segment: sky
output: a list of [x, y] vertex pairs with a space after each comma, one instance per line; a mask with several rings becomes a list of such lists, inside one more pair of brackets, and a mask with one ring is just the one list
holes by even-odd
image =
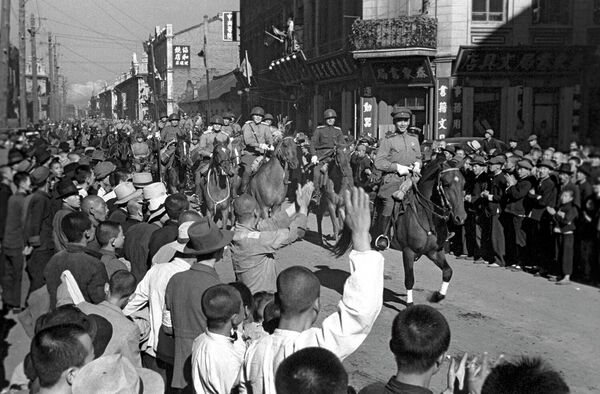
[[[26, 6], [27, 24], [28, 28], [31, 13], [40, 18], [41, 28], [38, 32], [37, 41], [37, 56], [42, 57], [45, 65], [48, 70], [48, 32], [57, 36], [60, 73], [66, 76], [68, 91], [67, 102], [85, 106], [94, 90], [98, 92], [104, 85], [106, 81], [110, 83], [119, 75], [129, 70], [133, 52], [137, 53], [139, 60], [144, 52], [142, 44], [154, 30], [155, 26], [163, 27], [168, 23], [172, 24], [175, 32], [202, 22], [204, 14], [213, 16], [223, 11], [239, 10], [239, 0], [27, 0]], [[18, 46], [18, 0], [11, 0], [11, 43]], [[30, 57], [29, 35], [27, 41], [27, 57]]]

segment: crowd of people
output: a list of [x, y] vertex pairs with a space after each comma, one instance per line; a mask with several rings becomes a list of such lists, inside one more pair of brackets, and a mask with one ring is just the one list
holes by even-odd
[[[265, 112], [258, 106], [251, 111], [252, 120], [240, 127], [232, 114], [211, 119], [210, 129], [199, 135], [190, 127], [179, 127], [179, 116], [163, 117], [155, 125], [147, 124], [148, 133], [134, 134], [126, 122], [116, 121], [117, 132], [131, 136], [133, 154], [124, 160], [102, 145], [107, 135], [94, 126], [95, 118], [59, 134], [54, 127], [29, 137], [20, 132], [3, 139], [7, 165], [0, 167], [0, 228], [3, 313], [13, 313], [31, 338], [31, 348], [11, 377], [12, 390], [46, 393], [152, 393], [175, 392], [220, 393], [352, 393], [342, 361], [358, 349], [368, 335], [382, 307], [384, 257], [374, 249], [372, 202], [378, 199], [378, 181], [390, 167], [381, 168], [377, 141], [368, 138], [352, 141], [335, 125], [336, 112], [326, 112], [326, 124], [315, 131], [311, 142], [301, 132], [295, 136], [304, 168], [326, 164], [325, 151], [338, 143], [351, 145], [355, 185], [344, 192], [342, 218], [352, 237], [348, 277], [337, 310], [315, 326], [321, 307], [319, 278], [307, 267], [294, 266], [281, 270], [274, 252], [304, 237], [310, 205], [319, 197], [320, 175], [304, 175], [307, 180], [293, 189], [292, 203], [270, 218], [261, 218], [259, 204], [251, 194], [242, 193], [232, 202], [237, 224], [224, 230], [191, 204], [189, 195], [169, 192], [159, 177], [160, 170], [136, 171], [132, 158], [144, 150], [134, 144], [147, 144], [147, 159], [155, 150], [166, 152], [172, 140], [186, 139], [201, 146], [199, 161], [220, 132], [247, 142], [249, 155], [240, 164], [253, 167], [259, 153], [269, 151], [278, 134], [264, 122]], [[569, 186], [574, 171], [594, 177], [600, 166], [600, 160], [578, 148], [569, 156], [549, 157], [535, 146], [526, 155], [514, 148], [505, 152], [489, 138], [483, 144], [469, 143], [472, 152], [443, 143], [435, 147], [431, 163], [444, 159], [462, 167], [468, 181], [464, 196], [471, 216], [464, 229], [456, 228], [452, 246], [456, 253], [487, 261], [491, 265], [525, 266], [532, 253], [548, 253], [547, 247], [525, 250], [525, 244], [544, 231], [555, 234], [563, 270], [568, 269], [569, 245], [584, 240], [576, 236], [587, 219], [597, 235], [596, 193], [584, 188], [578, 174], [576, 187]], [[450, 327], [442, 314], [430, 306], [416, 305], [400, 312], [392, 324], [390, 345], [398, 372], [385, 384], [374, 384], [360, 390], [364, 393], [430, 393], [430, 378], [443, 367], [450, 344]], [[540, 359], [497, 360], [494, 364], [485, 356], [479, 362], [466, 356], [449, 364], [447, 393], [468, 390], [473, 393], [569, 393], [569, 389], [560, 375]], [[237, 282], [223, 284], [215, 268], [228, 250]], [[537, 219], [531, 217], [524, 199], [531, 199], [542, 212]], [[542, 275], [555, 269], [548, 261], [539, 269]], [[568, 281], [571, 273], [563, 271], [562, 283]], [[515, 240], [508, 238], [519, 222]], [[402, 163], [393, 168], [408, 174]], [[398, 110], [405, 124], [407, 111]]]

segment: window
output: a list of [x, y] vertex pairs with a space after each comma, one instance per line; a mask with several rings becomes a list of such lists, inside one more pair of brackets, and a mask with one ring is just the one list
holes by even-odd
[[600, 0], [594, 0], [593, 9], [593, 23], [596, 25], [600, 25]]
[[533, 0], [532, 6], [533, 16], [532, 24], [570, 25], [571, 3], [572, 2], [564, 0]]
[[505, 11], [504, 0], [472, 0], [472, 21], [493, 22], [500, 22], [505, 20]]

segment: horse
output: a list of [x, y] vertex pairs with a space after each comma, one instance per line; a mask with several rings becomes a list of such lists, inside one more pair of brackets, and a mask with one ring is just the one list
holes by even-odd
[[218, 214], [220, 211], [221, 223], [221, 228], [226, 229], [231, 210], [230, 208], [233, 195], [232, 186], [232, 179], [235, 175], [235, 167], [232, 161], [236, 158], [233, 157], [229, 148], [229, 138], [227, 141], [219, 142], [215, 139], [213, 145], [213, 153], [203, 187], [204, 200], [206, 205], [207, 216], [216, 222]]
[[297, 147], [293, 137], [288, 136], [283, 138], [274, 151], [273, 156], [267, 162], [262, 164], [256, 173], [252, 176], [249, 186], [249, 192], [257, 201], [259, 205], [262, 218], [267, 218], [279, 209], [286, 197], [289, 180], [288, 170], [298, 167]]
[[[412, 192], [407, 194], [403, 202], [404, 212], [400, 212], [400, 204], [396, 204], [393, 216], [391, 248], [402, 251], [402, 255], [405, 277], [404, 282], [407, 293], [407, 305], [412, 304], [412, 291], [414, 284], [414, 262], [423, 254], [442, 270], [442, 281], [441, 289], [433, 294], [429, 301], [438, 302], [444, 299], [453, 272], [446, 259], [444, 247], [449, 238], [448, 221], [452, 220], [456, 225], [462, 225], [466, 219], [463, 194], [465, 179], [459, 168], [444, 163], [432, 172], [430, 177], [423, 178], [412, 188]], [[422, 170], [427, 173], [427, 166]]]
[[[316, 211], [318, 234], [322, 241], [322, 221], [325, 210], [327, 210], [331, 219], [332, 223], [334, 238], [336, 242], [339, 240], [339, 234], [343, 226], [343, 224], [337, 214], [337, 210], [343, 206], [343, 191], [353, 186], [353, 177], [350, 162], [350, 156], [351, 152], [349, 146], [345, 145], [336, 145], [333, 150], [333, 160], [328, 164], [326, 176], [323, 176], [322, 197]], [[316, 188], [321, 185], [315, 185]]]
[[193, 164], [189, 155], [190, 145], [187, 141], [179, 139], [175, 143], [175, 148], [169, 157], [168, 148], [166, 150], [167, 160], [162, 161], [166, 168], [167, 185], [171, 193], [178, 193], [183, 192], [187, 189], [191, 189], [191, 178], [188, 171], [192, 168]]

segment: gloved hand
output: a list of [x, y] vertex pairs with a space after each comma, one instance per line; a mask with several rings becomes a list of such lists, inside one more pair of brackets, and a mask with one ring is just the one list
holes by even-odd
[[397, 171], [399, 175], [408, 175], [410, 170], [408, 166], [404, 166], [404, 165], [397, 164]]
[[318, 157], [315, 155], [311, 157], [311, 163], [316, 165], [318, 162]]
[[419, 162], [415, 162], [413, 166], [413, 173], [420, 175], [421, 171], [421, 163]]
[[259, 149], [266, 150], [268, 149], [268, 145], [264, 143], [260, 143], [262, 144], [259, 144]]

